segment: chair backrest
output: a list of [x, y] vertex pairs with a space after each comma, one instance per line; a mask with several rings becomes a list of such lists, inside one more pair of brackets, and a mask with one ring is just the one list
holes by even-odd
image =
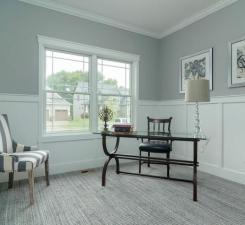
[[170, 130], [171, 125], [172, 117], [171, 117], [167, 119], [159, 119], [147, 117], [147, 122], [148, 124], [147, 128], [148, 134], [171, 134], [171, 128]]
[[12, 139], [9, 126], [8, 119], [6, 114], [0, 114], [0, 154], [4, 152], [5, 153], [13, 153], [13, 150]]

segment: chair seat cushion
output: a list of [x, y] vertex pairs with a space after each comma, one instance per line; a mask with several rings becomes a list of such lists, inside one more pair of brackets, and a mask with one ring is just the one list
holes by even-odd
[[149, 142], [145, 142], [141, 143], [139, 147], [140, 151], [144, 151], [158, 153], [167, 153], [171, 151], [171, 145], [165, 142], [159, 141], [147, 141]]
[[45, 162], [48, 158], [49, 156], [49, 152], [45, 150], [39, 150], [35, 151], [32, 151], [16, 153], [10, 154], [15, 157], [14, 167], [14, 171], [22, 172], [25, 171], [32, 170], [32, 169], [37, 167], [41, 164]]

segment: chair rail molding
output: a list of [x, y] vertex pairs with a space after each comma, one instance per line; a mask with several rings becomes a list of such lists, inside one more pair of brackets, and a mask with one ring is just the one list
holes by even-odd
[[19, 94], [0, 93], [0, 102], [29, 102], [38, 103], [38, 95]]

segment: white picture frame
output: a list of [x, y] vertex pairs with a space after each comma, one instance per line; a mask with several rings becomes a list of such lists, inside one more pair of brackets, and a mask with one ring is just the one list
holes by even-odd
[[213, 48], [203, 50], [194, 54], [183, 57], [180, 58], [179, 63], [179, 89], [180, 93], [185, 93], [185, 81], [188, 79], [195, 79], [199, 76], [199, 79], [205, 79], [209, 80], [210, 91], [211, 90], [213, 90]]

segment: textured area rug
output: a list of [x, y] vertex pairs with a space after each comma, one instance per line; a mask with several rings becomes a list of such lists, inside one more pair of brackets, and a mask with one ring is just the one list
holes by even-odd
[[[16, 181], [13, 189], [7, 191], [7, 184], [0, 184], [0, 225], [130, 225], [231, 225], [245, 225], [245, 186], [235, 183], [210, 175], [200, 172], [198, 174], [198, 202], [192, 202], [192, 184], [151, 178], [127, 175], [116, 175], [115, 170], [112, 166], [107, 172], [107, 180], [106, 187], [101, 187], [101, 169], [94, 170], [87, 173], [75, 172], [51, 176], [51, 185], [46, 187], [44, 178], [39, 178], [35, 179], [35, 204], [31, 206], [29, 204], [28, 185], [27, 180]], [[192, 178], [192, 170], [188, 168], [178, 167], [171, 167], [171, 175], [179, 177]], [[144, 164], [143, 172], [157, 175], [166, 173], [164, 166], [158, 165], [152, 165], [149, 169]], [[137, 165], [124, 165], [121, 170], [137, 172]]]

